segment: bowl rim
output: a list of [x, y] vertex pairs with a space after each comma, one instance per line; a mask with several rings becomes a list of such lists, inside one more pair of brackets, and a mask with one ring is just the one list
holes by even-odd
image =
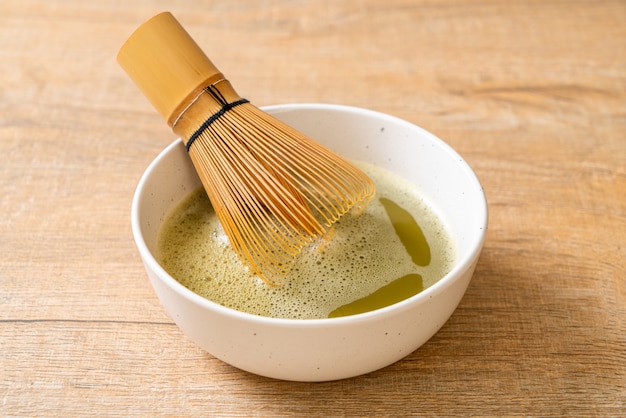
[[287, 327], [321, 327], [338, 326], [342, 324], [367, 321], [371, 319], [383, 319], [403, 311], [423, 299], [430, 299], [444, 291], [454, 283], [454, 277], [460, 277], [469, 268], [479, 256], [485, 240], [488, 227], [488, 207], [484, 190], [478, 178], [469, 165], [456, 150], [435, 135], [421, 127], [398, 117], [368, 109], [344, 105], [316, 103], [299, 103], [295, 104], [280, 104], [260, 107], [268, 113], [275, 113], [282, 110], [327, 110], [335, 112], [354, 113], [387, 120], [396, 124], [403, 124], [428, 136], [460, 163], [466, 175], [476, 185], [480, 198], [477, 204], [480, 210], [480, 224], [483, 225], [470, 242], [470, 251], [455, 262], [454, 267], [437, 282], [415, 295], [394, 304], [368, 312], [348, 316], [332, 318], [301, 319], [268, 317], [240, 311], [219, 304], [203, 297], [187, 288], [171, 276], [158, 262], [148, 247], [142, 233], [139, 215], [144, 188], [152, 173], [166, 156], [175, 148], [184, 145], [179, 137], [172, 142], [152, 160], [141, 176], [134, 192], [131, 209], [131, 227], [136, 245], [144, 262], [155, 272], [164, 283], [181, 296], [202, 307], [232, 318], [237, 318], [260, 324], [269, 324]]

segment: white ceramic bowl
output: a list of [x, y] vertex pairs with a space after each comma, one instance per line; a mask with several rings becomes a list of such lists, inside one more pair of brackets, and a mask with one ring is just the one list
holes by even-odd
[[316, 104], [270, 106], [263, 109], [347, 158], [373, 163], [402, 176], [415, 184], [443, 218], [457, 246], [457, 260], [452, 270], [438, 282], [417, 295], [389, 307], [358, 315], [329, 319], [307, 320], [279, 319], [257, 316], [233, 310], [209, 301], [187, 289], [170, 276], [155, 259], [157, 233], [165, 215], [186, 195], [201, 184], [179, 139], [171, 144], [152, 162], [139, 182], [132, 205], [132, 230], [142, 259], [153, 287], [170, 316], [189, 338], [212, 355], [236, 367], [257, 374], [279, 379], [301, 381], [324, 381], [350, 377], [370, 372], [391, 364], [413, 352], [435, 334], [453, 313], [465, 292], [481, 252], [487, 228], [487, 204], [481, 185], [470, 167], [454, 150], [432, 134], [410, 123], [381, 113], [344, 106]]

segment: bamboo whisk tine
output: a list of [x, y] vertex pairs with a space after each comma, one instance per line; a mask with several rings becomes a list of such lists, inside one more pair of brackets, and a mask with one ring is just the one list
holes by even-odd
[[270, 283], [275, 283], [289, 271], [296, 257], [306, 244], [325, 234], [338, 219], [356, 205], [366, 205], [375, 193], [375, 186], [364, 173], [343, 158], [241, 98], [170, 13], [162, 13], [140, 26], [119, 51], [118, 61], [183, 141], [232, 246], [243, 263], [255, 274]]

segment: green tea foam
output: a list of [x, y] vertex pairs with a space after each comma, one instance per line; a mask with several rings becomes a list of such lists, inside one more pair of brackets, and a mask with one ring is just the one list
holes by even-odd
[[[299, 319], [327, 318], [333, 310], [373, 294], [378, 290], [400, 278], [410, 275], [421, 276], [423, 288], [427, 288], [443, 277], [451, 268], [455, 260], [455, 249], [443, 222], [410, 182], [392, 173], [369, 164], [357, 163], [359, 167], [369, 175], [377, 186], [377, 195], [360, 215], [346, 214], [335, 226], [334, 236], [326, 242], [322, 239], [306, 247], [298, 258], [292, 271], [282, 280], [282, 286], [272, 286], [249, 274], [235, 254], [203, 189], [198, 189], [181, 202], [167, 217], [159, 231], [157, 259], [169, 274], [192, 291], [210, 300], [230, 308], [262, 316]], [[419, 226], [427, 242], [431, 255], [429, 265], [421, 266], [414, 263], [398, 233], [402, 225], [393, 222], [380, 199], [393, 202], [410, 214]]]

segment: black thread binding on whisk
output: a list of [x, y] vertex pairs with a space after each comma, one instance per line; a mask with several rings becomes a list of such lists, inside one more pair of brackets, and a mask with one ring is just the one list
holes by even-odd
[[185, 146], [188, 152], [189, 152], [191, 146], [196, 139], [215, 121], [231, 109], [239, 105], [250, 102], [246, 99], [242, 99], [229, 103], [227, 101], [220, 91], [213, 85], [209, 85], [204, 90], [212, 96], [219, 103], [223, 105], [220, 110], [209, 117], [190, 137], [186, 145]]

